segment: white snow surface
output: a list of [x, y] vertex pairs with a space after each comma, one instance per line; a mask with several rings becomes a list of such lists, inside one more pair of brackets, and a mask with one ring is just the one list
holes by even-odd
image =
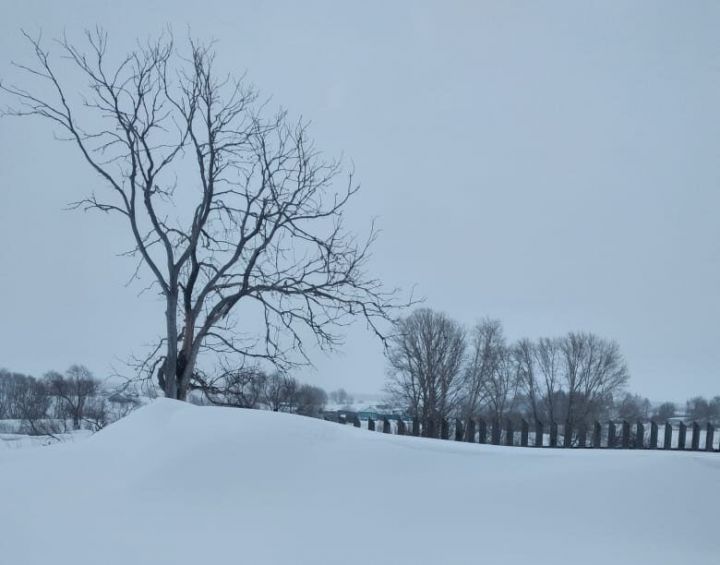
[[292, 415], [258, 411], [202, 407], [162, 399], [84, 441], [39, 448], [0, 451], [0, 562], [4, 565], [60, 565], [355, 564], [474, 565], [479, 563], [538, 565], [553, 564], [613, 565], [720, 564], [720, 539], [717, 521], [720, 510], [720, 454], [509, 448], [386, 435]]

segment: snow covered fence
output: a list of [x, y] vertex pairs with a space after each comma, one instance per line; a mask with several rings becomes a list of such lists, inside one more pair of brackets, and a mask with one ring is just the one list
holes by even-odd
[[591, 425], [581, 424], [575, 427], [565, 424], [536, 422], [531, 426], [527, 420], [515, 421], [511, 420], [487, 422], [483, 419], [455, 420], [442, 419], [422, 421], [418, 419], [407, 419], [396, 416], [385, 416], [376, 421], [372, 418], [362, 421], [356, 416], [344, 415], [334, 420], [340, 423], [388, 434], [407, 435], [473, 443], [525, 447], [645, 449], [704, 451], [720, 451], [720, 435], [711, 423], [703, 425], [695, 421], [689, 425], [683, 422], [659, 424], [653, 421], [632, 423], [625, 421], [595, 422]]

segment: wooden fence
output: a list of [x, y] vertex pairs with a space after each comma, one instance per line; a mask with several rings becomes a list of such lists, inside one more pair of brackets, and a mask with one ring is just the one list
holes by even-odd
[[[696, 422], [689, 424], [683, 422], [659, 424], [653, 421], [632, 423], [625, 421], [595, 422], [591, 425], [581, 424], [575, 427], [565, 424], [536, 422], [532, 424], [525, 420], [516, 423], [511, 420], [487, 422], [483, 419], [422, 421], [415, 419], [409, 420], [393, 417], [386, 417], [379, 420], [368, 419], [367, 430], [391, 434], [417, 436], [472, 443], [523, 447], [653, 449], [684, 451], [720, 451], [720, 433], [716, 434], [716, 428], [710, 423], [702, 425]], [[351, 424], [357, 427], [364, 427], [360, 419], [356, 416], [349, 418], [337, 418], [341, 424]]]

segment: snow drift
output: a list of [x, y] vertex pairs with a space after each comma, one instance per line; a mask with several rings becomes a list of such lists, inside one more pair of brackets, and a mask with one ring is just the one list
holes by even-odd
[[720, 505], [720, 454], [525, 449], [473, 445], [427, 439], [390, 436], [291, 415], [235, 409], [202, 408], [163, 399], [82, 442], [34, 449], [0, 451], [0, 561], [3, 565], [274, 564], [564, 564], [718, 564], [720, 545], [716, 519]]

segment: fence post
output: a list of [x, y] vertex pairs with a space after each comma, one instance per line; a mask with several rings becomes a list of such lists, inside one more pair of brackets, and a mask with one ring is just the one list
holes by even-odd
[[556, 422], [552, 421], [550, 425], [550, 447], [557, 447], [558, 426]]
[[644, 426], [642, 422], [638, 421], [636, 425], [636, 435], [635, 448], [642, 449], [644, 448], [644, 436], [645, 438]]
[[672, 448], [672, 426], [670, 422], [666, 422], [665, 426], [664, 437], [664, 449], [668, 450]]
[[684, 422], [680, 422], [679, 428], [678, 449], [683, 450], [685, 449], [687, 426]]
[[368, 430], [371, 431], [375, 431], [375, 422], [372, 418], [368, 418]]
[[420, 423], [418, 418], [414, 417], [412, 421], [412, 435], [416, 437], [420, 436]]
[[449, 423], [447, 419], [442, 417], [441, 422], [441, 439], [445, 440], [449, 439]]
[[587, 446], [587, 424], [583, 422], [579, 424], [578, 431], [578, 447], [583, 448]]
[[544, 443], [544, 427], [542, 422], [536, 419], [535, 428], [535, 447], [543, 447]]
[[651, 423], [650, 440], [649, 449], [657, 449], [658, 445], [657, 446], [658, 438], [658, 426], [654, 419]]
[[563, 443], [563, 447], [568, 448], [572, 447], [572, 426], [570, 422], [565, 422], [563, 430], [564, 434]]
[[475, 420], [469, 418], [467, 422], [466, 437], [466, 441], [471, 443], [475, 443], [475, 439], [476, 425]]
[[397, 431], [398, 435], [406, 435], [407, 431], [406, 425], [404, 420], [401, 418], [398, 419]]
[[706, 433], [705, 450], [708, 451], [713, 451], [714, 429], [713, 425], [708, 421], [706, 429]]
[[521, 424], [521, 447], [528, 447], [529, 427], [528, 422], [524, 419], [522, 419]]
[[462, 421], [458, 418], [456, 418], [455, 421], [455, 441], [463, 441], [464, 437], [464, 432], [463, 425]]
[[699, 450], [700, 430], [700, 426], [697, 422], [693, 422], [693, 433], [692, 440], [691, 449], [696, 451]]
[[514, 446], [514, 435], [513, 424], [511, 419], [507, 419], [506, 423], [506, 427], [505, 446]]
[[599, 421], [595, 421], [594, 425], [593, 434], [593, 448], [602, 448], [602, 425]]
[[478, 421], [478, 427], [479, 443], [484, 445], [487, 441], [487, 424], [481, 417]]
[[492, 424], [491, 435], [491, 441], [493, 445], [500, 445], [501, 433], [501, 428], [499, 420], [495, 419]]
[[607, 448], [616, 448], [616, 429], [614, 421], [608, 421], [608, 441]]
[[387, 417], [383, 417], [383, 433], [390, 434], [392, 431], [391, 423]]
[[630, 423], [624, 420], [622, 423], [622, 448], [627, 450], [630, 446]]

